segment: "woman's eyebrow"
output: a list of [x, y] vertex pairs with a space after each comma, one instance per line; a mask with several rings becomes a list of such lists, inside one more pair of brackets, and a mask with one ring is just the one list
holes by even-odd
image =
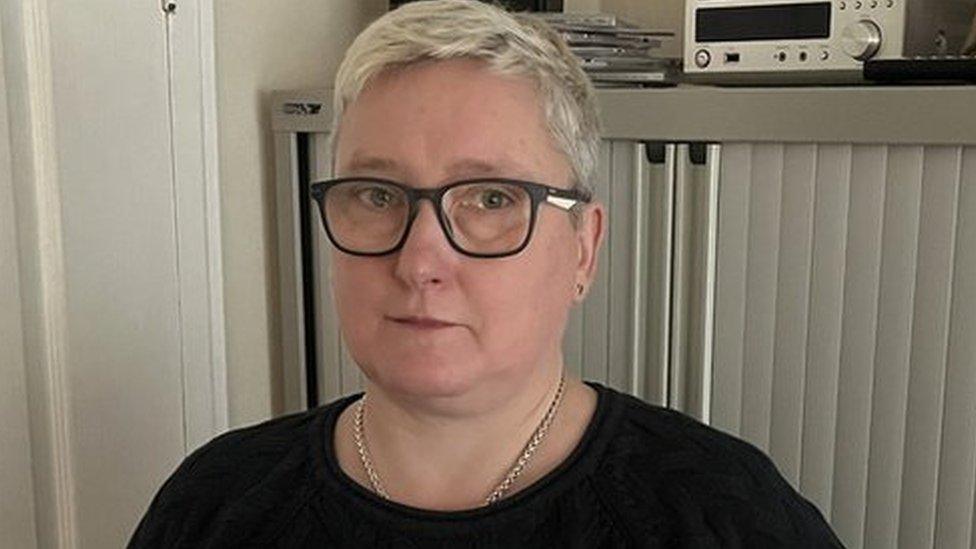
[[344, 171], [358, 172], [359, 171], [366, 171], [393, 172], [397, 170], [398, 164], [395, 160], [381, 157], [364, 155], [365, 154], [354, 153], [349, 163], [344, 167]]
[[[458, 159], [448, 165], [446, 172], [449, 179], [485, 176], [501, 176], [519, 178], [528, 178], [534, 173], [525, 166], [511, 158], [506, 156], [490, 159], [470, 157]], [[351, 160], [341, 168], [343, 172], [354, 173], [368, 172], [390, 174], [400, 173], [403, 171], [400, 163], [391, 158], [369, 155], [358, 151], [353, 153]]]

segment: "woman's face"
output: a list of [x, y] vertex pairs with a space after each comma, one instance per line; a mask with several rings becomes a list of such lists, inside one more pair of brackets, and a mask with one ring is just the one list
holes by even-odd
[[[603, 224], [601, 206], [591, 204], [577, 230], [566, 211], [542, 204], [530, 244], [516, 256], [490, 259], [466, 257], [453, 249], [439, 225], [431, 203], [424, 200], [402, 250], [384, 257], [359, 257], [332, 250], [332, 283], [343, 335], [352, 356], [370, 380], [387, 391], [414, 396], [457, 396], [479, 387], [512, 388], [561, 362], [561, 337], [579, 284], [590, 285]], [[534, 87], [528, 80], [494, 75], [478, 60], [453, 60], [427, 63], [385, 73], [372, 81], [344, 113], [337, 138], [336, 169], [338, 177], [369, 176], [391, 179], [417, 188], [429, 188], [468, 178], [497, 176], [531, 181], [569, 189], [572, 170], [547, 131]]]

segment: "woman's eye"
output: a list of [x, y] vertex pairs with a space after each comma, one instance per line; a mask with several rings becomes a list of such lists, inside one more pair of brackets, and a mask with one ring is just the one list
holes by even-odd
[[388, 189], [381, 187], [372, 187], [370, 188], [362, 189], [359, 194], [360, 198], [361, 199], [371, 206], [378, 208], [387, 208], [394, 200], [394, 196]]
[[498, 190], [487, 190], [482, 192], [479, 200], [479, 204], [482, 208], [489, 209], [497, 209], [505, 207], [513, 203], [513, 200], [503, 192]]

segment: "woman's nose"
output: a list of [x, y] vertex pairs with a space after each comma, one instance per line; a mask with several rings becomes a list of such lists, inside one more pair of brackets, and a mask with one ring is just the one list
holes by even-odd
[[407, 284], [418, 289], [423, 289], [442, 285], [449, 279], [457, 254], [451, 246], [441, 226], [433, 205], [423, 200], [418, 206], [418, 213], [413, 222], [403, 246], [397, 254], [396, 267], [396, 275]]

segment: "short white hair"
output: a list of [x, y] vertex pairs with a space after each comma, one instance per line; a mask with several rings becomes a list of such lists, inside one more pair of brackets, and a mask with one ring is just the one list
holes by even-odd
[[547, 126], [557, 146], [565, 155], [572, 169], [575, 187], [592, 193], [598, 151], [600, 131], [594, 88], [575, 57], [561, 37], [540, 18], [524, 13], [509, 13], [498, 7], [475, 0], [425, 0], [406, 4], [380, 17], [359, 34], [347, 51], [336, 75], [333, 100], [333, 118], [330, 147], [334, 155], [340, 121], [346, 108], [355, 100], [371, 79], [388, 69], [400, 68], [425, 61], [464, 58], [484, 60], [490, 69], [500, 74], [527, 77], [536, 84]]

